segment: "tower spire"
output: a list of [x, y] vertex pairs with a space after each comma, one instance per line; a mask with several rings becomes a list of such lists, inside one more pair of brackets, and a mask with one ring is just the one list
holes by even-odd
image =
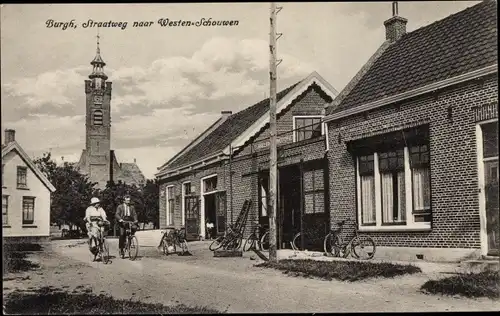
[[[89, 76], [90, 79], [92, 79], [97, 82], [104, 81], [108, 79], [107, 75], [104, 73], [103, 69], [106, 64], [103, 60], [100, 54], [100, 40], [99, 29], [98, 27], [96, 38], [97, 40], [96, 55], [90, 64], [93, 66], [93, 70], [91, 74]], [[96, 87], [100, 87], [99, 83]]]

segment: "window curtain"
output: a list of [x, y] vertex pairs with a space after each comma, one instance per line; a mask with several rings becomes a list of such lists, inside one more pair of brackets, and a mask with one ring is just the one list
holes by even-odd
[[361, 191], [362, 197], [361, 195], [362, 205], [362, 224], [370, 224], [375, 223], [375, 186], [374, 175], [367, 175], [365, 176], [361, 176]]
[[424, 211], [430, 209], [430, 173], [428, 168], [414, 168], [413, 171], [413, 193], [414, 207], [414, 211]]
[[[394, 223], [403, 222], [406, 220], [405, 197], [405, 182], [404, 171], [397, 172], [397, 186], [398, 187], [394, 188], [394, 175], [391, 173], [381, 173], [382, 193], [382, 199], [383, 223]], [[394, 197], [395, 193], [397, 196], [397, 213], [395, 213]]]

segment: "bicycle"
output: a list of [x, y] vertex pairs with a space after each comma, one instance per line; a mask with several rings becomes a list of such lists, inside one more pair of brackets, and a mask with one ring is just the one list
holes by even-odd
[[[376, 250], [376, 245], [371, 237], [363, 235], [359, 235], [357, 227], [356, 226], [354, 235], [348, 242], [343, 242], [341, 235], [342, 230], [346, 222], [352, 222], [356, 225], [356, 222], [352, 220], [344, 220], [337, 223], [338, 229], [330, 229], [330, 233], [325, 237], [324, 244], [324, 250], [327, 255], [332, 255], [336, 257], [340, 257], [347, 258], [350, 253], [352, 257], [362, 260], [368, 260], [373, 258]], [[362, 257], [363, 253], [367, 256]], [[369, 250], [365, 250], [366, 247]]]
[[106, 264], [111, 261], [110, 260], [109, 251], [109, 246], [101, 228], [104, 226], [108, 225], [110, 223], [107, 221], [98, 221], [96, 225], [100, 228], [98, 229], [97, 230], [97, 236], [93, 235], [90, 240], [91, 244], [97, 245], [97, 252], [92, 254], [94, 255], [93, 261], [96, 261], [97, 257], [100, 257], [102, 262]]
[[269, 242], [268, 241], [268, 237], [269, 233], [267, 229], [259, 240], [258, 236], [259, 230], [263, 228], [263, 225], [258, 224], [250, 235], [245, 241], [245, 242], [243, 246], [243, 251], [249, 251], [257, 245], [259, 250], [264, 250], [264, 244], [266, 244], [268, 249]]
[[236, 250], [240, 248], [241, 247], [242, 239], [243, 235], [239, 232], [234, 231], [230, 225], [224, 236], [221, 236], [217, 238], [210, 244], [209, 249], [209, 250], [213, 251], [217, 250], [221, 248], [225, 249]]
[[[320, 234], [321, 230], [310, 228], [309, 229], [305, 228], [303, 232], [305, 241], [307, 240], [309, 244], [318, 245], [322, 244], [321, 243], [324, 239], [325, 238], [323, 234]], [[306, 249], [302, 249], [302, 244], [301, 246], [302, 240], [302, 235], [300, 231], [295, 234], [290, 243], [292, 250], [297, 251], [301, 251]]]
[[187, 241], [185, 238], [185, 227], [180, 229], [175, 229], [171, 231], [167, 231], [163, 232], [162, 240], [161, 242], [163, 246], [163, 254], [167, 255], [172, 252], [168, 251], [169, 247], [173, 247], [173, 253], [177, 253], [177, 247], [181, 248], [183, 254], [188, 252], [188, 248]]
[[131, 229], [131, 224], [135, 223], [131, 221], [123, 221], [122, 223], [124, 224], [126, 231], [126, 237], [124, 250], [121, 255], [124, 260], [125, 256], [125, 252], [127, 252], [130, 260], [135, 260], [138, 254], [139, 248], [139, 244], [137, 238], [134, 233], [133, 235]]

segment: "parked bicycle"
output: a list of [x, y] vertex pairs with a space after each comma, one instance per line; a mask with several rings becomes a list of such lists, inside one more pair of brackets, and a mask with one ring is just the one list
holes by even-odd
[[[171, 253], [176, 253], [177, 249], [181, 249], [181, 253], [183, 254], [188, 252], [188, 248], [185, 231], [184, 227], [180, 229], [175, 229], [170, 231], [166, 231], [162, 232], [163, 236], [161, 241], [164, 255], [167, 255]], [[174, 249], [171, 252], [170, 249]]]
[[357, 259], [366, 260], [372, 259], [374, 257], [376, 249], [376, 245], [371, 237], [364, 235], [359, 235], [357, 227], [355, 228], [353, 237], [345, 243], [342, 239], [341, 233], [346, 222], [352, 222], [355, 226], [357, 222], [350, 220], [342, 220], [335, 225], [339, 228], [334, 229], [330, 229], [330, 233], [324, 238], [324, 250], [327, 255], [346, 258], [351, 254], [351, 256]]
[[110, 260], [109, 251], [109, 246], [102, 230], [102, 227], [107, 227], [105, 226], [110, 224], [108, 223], [110, 222], [101, 221], [97, 222], [98, 229], [96, 231], [96, 235], [98, 236], [93, 235], [91, 238], [91, 244], [97, 245], [97, 250], [94, 254], [93, 262], [94, 261], [99, 257], [103, 263], [107, 264]]
[[209, 249], [209, 250], [213, 251], [217, 250], [221, 248], [227, 250], [236, 250], [240, 248], [241, 246], [243, 237], [241, 233], [237, 232], [230, 226], [229, 226], [224, 236], [221, 236], [217, 238], [210, 244]]
[[[304, 228], [304, 232], [303, 230], [305, 244], [312, 245], [319, 246], [321, 249], [321, 245], [325, 237], [325, 226], [323, 230], [321, 230], [316, 227], [310, 228]], [[302, 233], [299, 231], [294, 235], [290, 244], [293, 250], [298, 251], [306, 250], [302, 248]]]
[[133, 235], [132, 233], [131, 226], [134, 222], [130, 221], [123, 221], [123, 224], [126, 230], [126, 235], [124, 251], [122, 254], [122, 258], [125, 258], [125, 253], [127, 253], [130, 260], [135, 260], [138, 254], [139, 248], [139, 244], [137, 238], [134, 233]]
[[[254, 248], [258, 246], [258, 250], [268, 250], [269, 246], [268, 236], [269, 234], [268, 230], [265, 230], [264, 235], [263, 233], [260, 239], [259, 238], [259, 232], [263, 227], [264, 226], [257, 223], [252, 233], [250, 235], [245, 241], [244, 245], [243, 246], [243, 251], [249, 251]], [[263, 248], [266, 247], [266, 249]]]

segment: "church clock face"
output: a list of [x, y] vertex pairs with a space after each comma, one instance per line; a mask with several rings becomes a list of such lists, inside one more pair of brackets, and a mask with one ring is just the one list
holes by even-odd
[[96, 104], [100, 104], [98, 105], [102, 104], [103, 100], [103, 97], [99, 95], [95, 95], [94, 98], [94, 103]]

